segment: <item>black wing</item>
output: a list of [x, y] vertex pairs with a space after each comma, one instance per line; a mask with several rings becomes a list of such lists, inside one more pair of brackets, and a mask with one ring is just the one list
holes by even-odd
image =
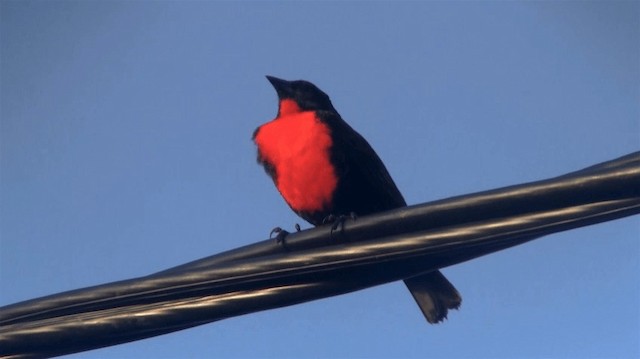
[[331, 129], [332, 133], [333, 144], [331, 156], [339, 179], [338, 188], [334, 196], [334, 211], [339, 212], [334, 214], [338, 215], [353, 212], [357, 215], [365, 215], [395, 208], [406, 206], [406, 202], [380, 158], [366, 140], [335, 113], [326, 112], [319, 114], [321, 119], [327, 123]]

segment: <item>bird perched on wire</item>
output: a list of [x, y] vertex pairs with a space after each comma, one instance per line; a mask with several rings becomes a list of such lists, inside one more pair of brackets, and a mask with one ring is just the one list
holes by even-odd
[[[343, 120], [332, 104], [328, 96], [312, 83], [305, 81], [288, 81], [270, 76], [266, 76], [278, 94], [279, 108], [275, 119], [257, 128], [252, 136], [258, 150], [257, 159], [271, 178], [284, 199], [294, 212], [314, 226], [318, 226], [337, 219], [355, 215], [361, 216], [406, 206], [405, 201], [380, 158], [366, 140]], [[446, 318], [449, 309], [458, 309], [462, 299], [454, 287], [438, 270], [405, 280], [407, 286], [429, 323], [437, 323]]]

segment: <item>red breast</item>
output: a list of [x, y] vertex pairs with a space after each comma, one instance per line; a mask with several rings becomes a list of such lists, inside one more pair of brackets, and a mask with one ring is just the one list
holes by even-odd
[[273, 179], [279, 191], [291, 208], [298, 212], [303, 211], [307, 212], [326, 211], [330, 209], [333, 195], [337, 185], [337, 177], [333, 166], [330, 160], [330, 151], [332, 144], [331, 133], [329, 127], [318, 119], [313, 111], [302, 111], [295, 101], [288, 99], [283, 99], [280, 104], [280, 110], [277, 118], [259, 127], [255, 134], [254, 141], [258, 147], [259, 155], [259, 160], [274, 168]]

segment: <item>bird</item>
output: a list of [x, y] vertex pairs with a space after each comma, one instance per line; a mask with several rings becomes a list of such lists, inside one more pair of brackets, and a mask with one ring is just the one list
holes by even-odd
[[[274, 119], [256, 128], [252, 137], [257, 149], [257, 162], [262, 165], [289, 207], [300, 217], [316, 227], [346, 217], [362, 216], [406, 206], [405, 200], [382, 161], [367, 141], [346, 122], [342, 118], [333, 105], [328, 95], [312, 83], [304, 80], [290, 81], [271, 76], [266, 76], [278, 95], [278, 112]], [[437, 323], [446, 319], [449, 309], [458, 309], [461, 303], [461, 295], [439, 270], [406, 279], [405, 283], [429, 323]]]

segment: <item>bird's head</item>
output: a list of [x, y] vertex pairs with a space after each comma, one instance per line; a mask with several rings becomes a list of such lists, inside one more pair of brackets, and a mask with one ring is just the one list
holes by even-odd
[[275, 89], [279, 98], [279, 116], [306, 111], [335, 111], [328, 95], [326, 94], [313, 84], [303, 80], [289, 81], [270, 76], [266, 76]]

